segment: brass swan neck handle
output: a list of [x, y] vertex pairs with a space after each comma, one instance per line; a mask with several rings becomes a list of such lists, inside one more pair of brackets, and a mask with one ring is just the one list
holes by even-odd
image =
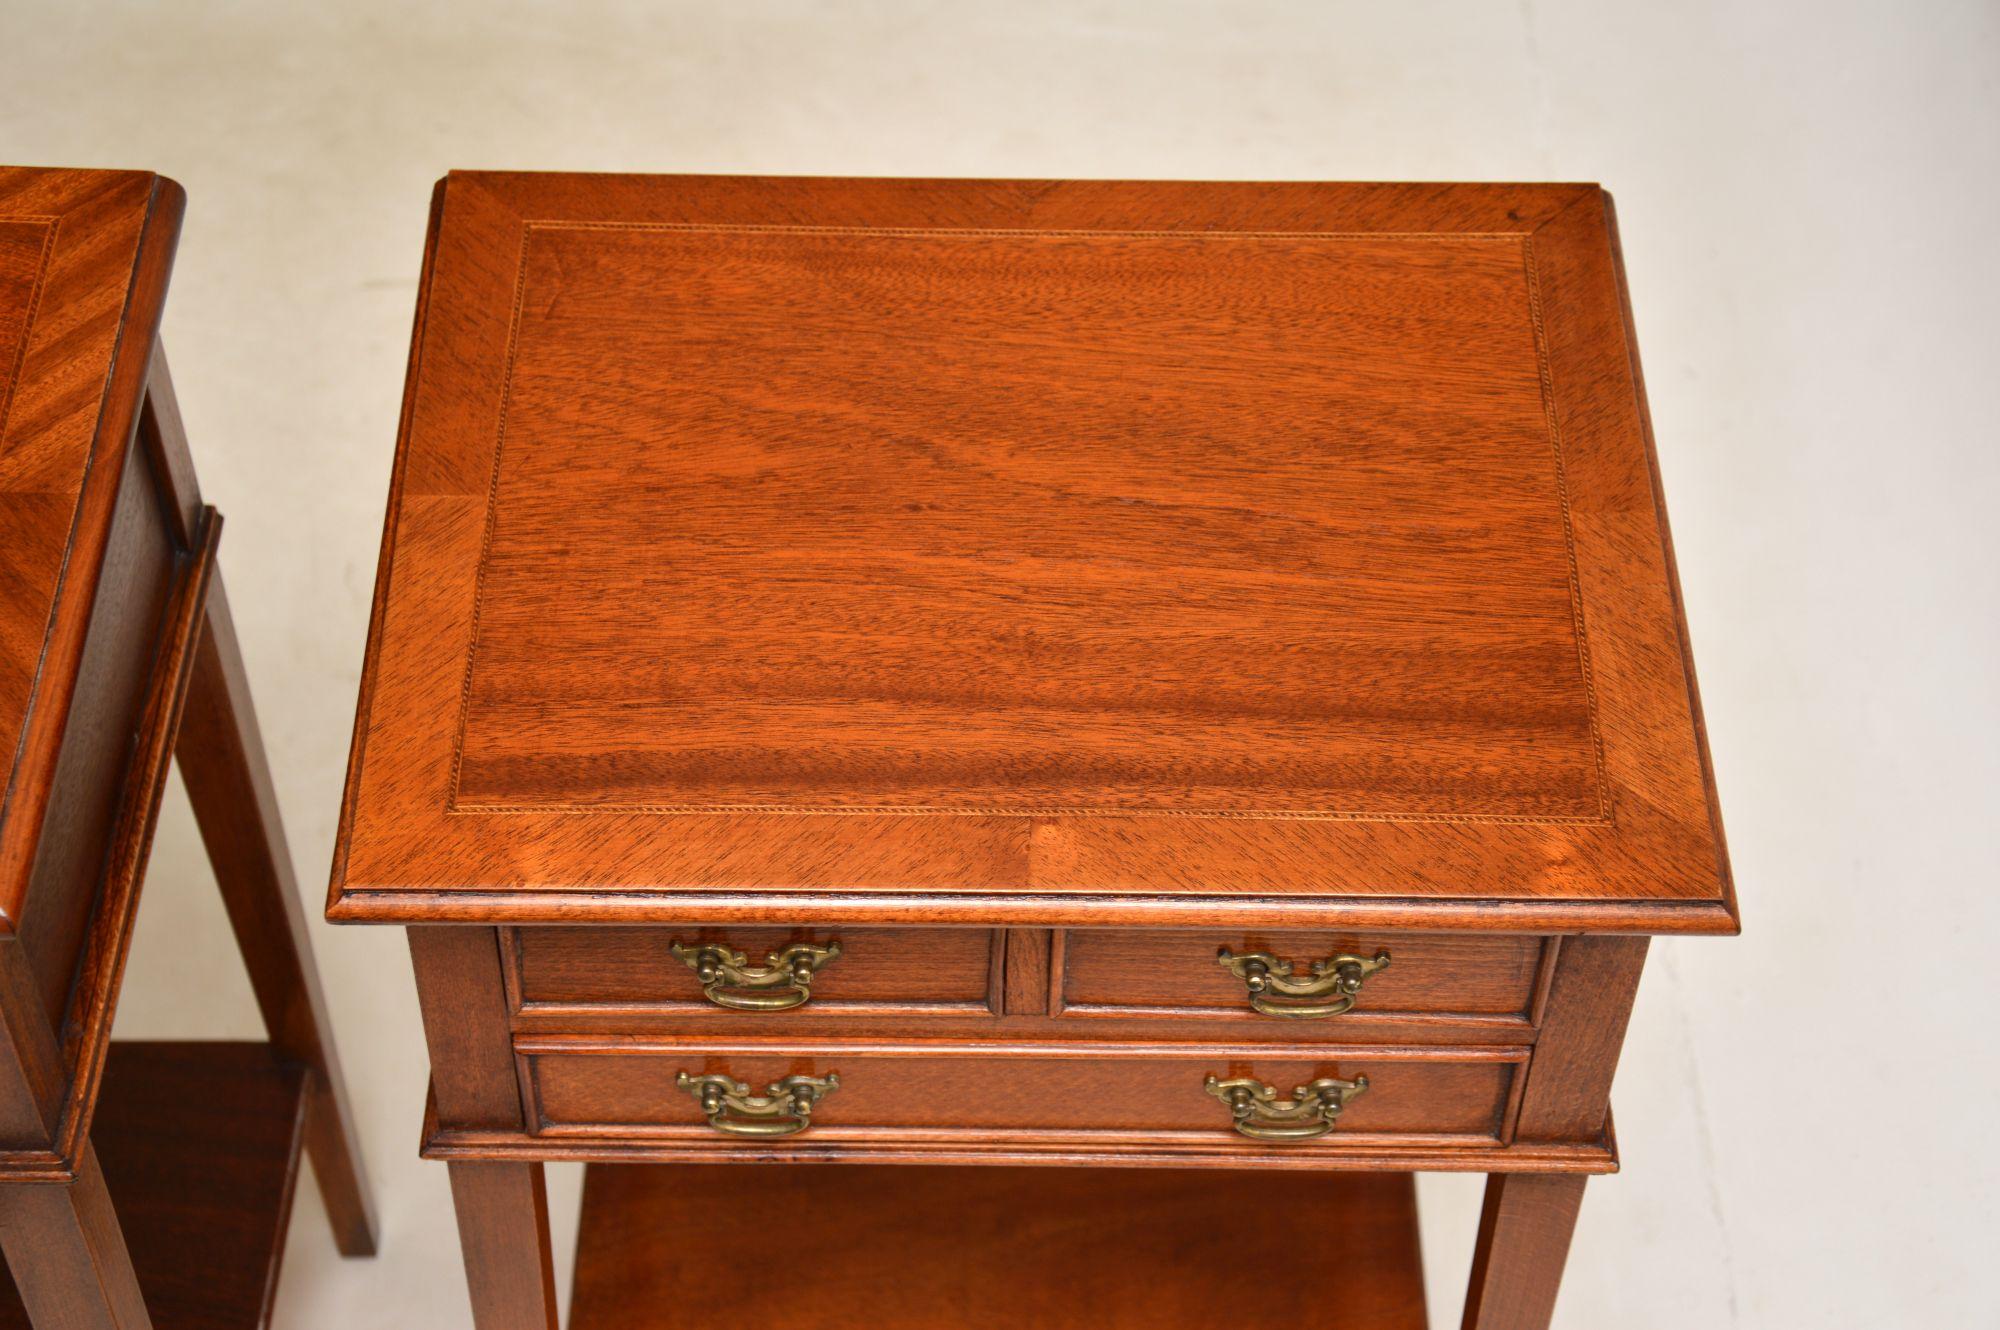
[[745, 954], [716, 943], [685, 944], [675, 939], [668, 947], [673, 955], [696, 972], [706, 999], [717, 1006], [740, 1011], [780, 1011], [802, 1006], [810, 1000], [814, 975], [842, 954], [838, 940], [825, 944], [795, 943], [768, 955], [764, 966], [750, 966]]
[[676, 1086], [694, 1096], [710, 1126], [719, 1131], [740, 1136], [771, 1137], [793, 1135], [808, 1129], [814, 1105], [840, 1087], [837, 1073], [820, 1078], [799, 1075], [789, 1076], [768, 1086], [766, 1095], [752, 1095], [748, 1085], [723, 1074], [692, 1076], [684, 1070], [676, 1076]]
[[1264, 1015], [1298, 1018], [1322, 1018], [1342, 1014], [1353, 1008], [1366, 978], [1390, 965], [1390, 954], [1382, 950], [1371, 958], [1343, 953], [1311, 963], [1311, 978], [1294, 978], [1292, 964], [1266, 952], [1237, 955], [1225, 947], [1218, 952], [1217, 963], [1245, 983], [1252, 1008]]
[[1368, 1090], [1369, 1081], [1362, 1075], [1350, 1081], [1324, 1077], [1294, 1090], [1291, 1100], [1279, 1099], [1275, 1087], [1252, 1078], [1219, 1079], [1212, 1074], [1206, 1078], [1205, 1090], [1229, 1107], [1236, 1132], [1254, 1140], [1285, 1143], [1309, 1140], [1331, 1132], [1349, 1101]]

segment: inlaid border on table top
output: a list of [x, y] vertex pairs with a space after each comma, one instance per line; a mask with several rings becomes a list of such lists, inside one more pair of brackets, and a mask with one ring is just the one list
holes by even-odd
[[[1606, 195], [1594, 186], [1296, 185], [994, 181], [867, 181], [469, 173], [450, 176], [438, 186], [329, 908], [332, 918], [480, 922], [813, 919], [1070, 925], [1212, 918], [1294, 924], [1733, 932], [1736, 915], [1693, 689]], [[1162, 235], [1441, 236], [1519, 241], [1554, 452], [1560, 457], [1564, 530], [1604, 816], [1564, 822], [1119, 810], [857, 808], [866, 816], [678, 805], [454, 806], [475, 591], [485, 560], [526, 236], [537, 227]]]

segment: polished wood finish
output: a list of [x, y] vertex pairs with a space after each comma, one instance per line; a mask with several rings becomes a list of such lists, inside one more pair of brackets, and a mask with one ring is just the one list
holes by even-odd
[[[734, 926], [500, 928], [498, 932], [513, 1027], [520, 1034], [753, 1034], [760, 1037], [1040, 1038], [1113, 1041], [1199, 1034], [1248, 1042], [1289, 1042], [1313, 1035], [1346, 1042], [1524, 1044], [1536, 1040], [1540, 1004], [1552, 974], [1558, 941], [1526, 935], [1352, 934], [1210, 930], [869, 929], [803, 925], [786, 929]], [[723, 945], [757, 962], [792, 942], [839, 943], [843, 953], [816, 976], [810, 1003], [781, 1011], [743, 1012], [708, 1002], [693, 971], [670, 950], [674, 942]], [[1341, 954], [1392, 954], [1392, 965], [1369, 977], [1353, 1011], [1308, 1021], [1255, 1012], [1244, 983], [1217, 965], [1218, 943], [1238, 953], [1270, 951], [1307, 976], [1312, 962]]]
[[[1602, 937], [1571, 938], [1563, 944], [1546, 999], [1542, 1031], [1516, 1113], [1515, 1134], [1519, 1142], [1599, 1142], [1610, 1149], [1609, 1094], [1647, 950], [1648, 938]], [[1495, 1174], [1488, 1179], [1464, 1321], [1465, 1330], [1541, 1330], [1550, 1320], [1583, 1192], [1584, 1176]]]
[[125, 802], [121, 777], [128, 768], [133, 736], [139, 732], [178, 570], [176, 546], [156, 497], [157, 483], [145, 464], [125, 467], [105, 556], [106, 572], [92, 614], [64, 746], [53, 775], [49, 807], [21, 915], [21, 938], [35, 964], [45, 1010], [64, 1013], [103, 870], [105, 850]]
[[[496, 453], [449, 807], [461, 811], [804, 812], [1080, 816], [1143, 812], [1590, 824], [1604, 816], [1528, 287], [1520, 237], [1000, 232], [996, 229], [800, 231], [711, 223], [600, 226], [582, 216], [525, 225], [503, 433]], [[1371, 398], [1396, 400], [1395, 426], [1360, 433], [1340, 423]], [[1267, 429], [1274, 381], [1294, 411], [1283, 433]], [[1464, 510], [1468, 483], [1505, 495], [1476, 514]], [[528, 644], [585, 634], [555, 659]], [[551, 755], [542, 727], [561, 716], [565, 746]]]
[[[177, 186], [142, 173], [0, 169], [0, 529], [0, 747], [9, 762], [0, 792], [0, 1021], [9, 1055], [0, 1062], [0, 1177], [74, 1176], [110, 1014], [102, 993], [123, 964], [118, 919], [133, 890], [124, 868], [144, 855], [157, 773], [134, 749], [134, 729], [171, 725], [178, 692], [162, 609], [172, 580], [187, 586], [201, 568], [198, 539], [179, 551], [163, 548], [146, 468], [128, 464], [129, 439], [154, 345], [183, 202]], [[113, 922], [89, 940], [92, 912]]]
[[0, 931], [20, 933], [29, 896], [30, 869], [54, 795], [55, 775], [83, 672], [84, 645], [101, 580], [119, 568], [105, 557], [114, 531], [110, 518], [125, 480], [124, 456], [143, 391], [184, 201], [177, 186], [146, 173], [0, 168], [0, 273], [0, 318], [11, 331], [0, 336], [0, 513], [8, 536], [0, 549], [0, 680], [0, 748], [11, 762], [0, 806]]
[[[805, 180], [454, 173], [437, 186], [327, 914], [408, 925], [434, 1076], [424, 1153], [449, 1162], [481, 1330], [549, 1323], [542, 1160], [655, 1164], [658, 1175], [593, 1170], [579, 1261], [579, 1322], [631, 1326], [749, 1305], [803, 1325], [969, 1323], [967, 1293], [989, 1279], [1021, 1305], [1020, 1268], [1124, 1297], [1044, 1307], [1028, 1323], [1181, 1323], [1272, 1254], [1251, 1217], [1314, 1194], [1312, 1238], [1230, 1315], [1268, 1318], [1311, 1298], [1342, 1316], [1338, 1195], [1377, 1209], [1400, 1244], [1409, 1185], [1332, 1176], [1447, 1168], [1496, 1174], [1473, 1291], [1481, 1326], [1545, 1324], [1583, 1177], [1617, 1168], [1607, 1101], [1649, 934], [1734, 932], [1738, 918], [1702, 734], [1607, 196], [1595, 187]], [[669, 948], [679, 939], [763, 955], [793, 941], [843, 943], [804, 1007], [721, 1011]], [[1327, 1136], [1290, 1144], [1244, 1138], [1203, 1083], [1211, 1072], [1293, 1088], [1324, 1075], [1370, 1079]], [[1220, 947], [1294, 962], [1389, 951], [1348, 1012], [1312, 1021], [1255, 1012]], [[676, 1081], [682, 1071], [748, 1082], [839, 1073], [804, 1133], [751, 1140], [717, 1131]], [[893, 1279], [913, 1290], [827, 1302], [811, 1292]], [[941, 1243], [1003, 1254], [972, 1274]], [[1161, 1249], [1112, 1250], [1136, 1222]]]
[[767, 1157], [900, 1140], [1083, 1147], [1103, 1143], [1263, 1157], [1272, 1149], [1235, 1136], [1227, 1107], [1204, 1090], [1205, 1077], [1255, 1076], [1285, 1093], [1318, 1077], [1369, 1078], [1370, 1088], [1347, 1105], [1333, 1134], [1287, 1147], [1288, 1152], [1325, 1153], [1345, 1148], [1495, 1146], [1503, 1140], [1510, 1089], [1525, 1051], [1501, 1049], [1350, 1049], [1303, 1047], [1262, 1050], [1255, 1056], [1177, 1047], [827, 1046], [787, 1042], [777, 1047], [523, 1040], [535, 1124], [542, 1134], [670, 1141], [686, 1148], [742, 1149], [747, 1141], [708, 1128], [693, 1098], [675, 1087], [676, 1074], [725, 1073], [759, 1091], [787, 1075], [839, 1075], [839, 1088], [816, 1108], [809, 1132], [779, 1141], [755, 1140], [749, 1146]]
[[[1528, 936], [1378, 935], [1296, 932], [1242, 933], [1211, 930], [1071, 930], [1064, 939], [1058, 1014], [1074, 1022], [1089, 1023], [1159, 1017], [1238, 1023], [1274, 1037], [1297, 1038], [1305, 1034], [1345, 1040], [1410, 1026], [1444, 1040], [1481, 1027], [1523, 1038], [1533, 1033], [1534, 1000], [1547, 949], [1544, 939]], [[1263, 1015], [1251, 1010], [1246, 984], [1216, 963], [1222, 947], [1238, 955], [1263, 952], [1292, 963], [1296, 977], [1309, 977], [1312, 963], [1339, 955], [1390, 955], [1390, 965], [1366, 978], [1350, 1012], [1311, 1020]]]
[[[19, 997], [8, 1021], [20, 1032], [19, 1049], [38, 1048], [34, 1064], [53, 1070], [40, 1082], [40, 1095], [60, 1095], [59, 1115], [47, 1120], [47, 1136], [0, 1155], [0, 1173], [14, 1177], [63, 1179], [87, 1134], [106, 1053], [153, 831], [170, 764], [173, 740], [188, 693], [221, 524], [217, 513], [203, 510], [199, 545], [181, 560], [175, 590], [156, 648], [148, 649], [151, 666], [146, 705], [136, 721], [125, 763], [105, 777], [114, 781], [115, 820], [100, 827], [107, 839], [90, 852], [57, 856], [91, 868], [87, 879], [37, 882], [57, 891], [76, 891], [92, 902], [93, 913], [72, 961], [67, 992], [45, 1007]], [[70, 844], [80, 824], [60, 819], [53, 835], [45, 828], [44, 847]], [[105, 796], [94, 790], [83, 803], [96, 804]], [[38, 912], [31, 895], [27, 913]]]
[[[259, 1330], [268, 1324], [275, 1296], [307, 1116], [309, 1069], [281, 1058], [265, 1044], [124, 1042], [113, 1047], [93, 1132], [112, 1200], [131, 1237], [131, 1261], [155, 1330]], [[26, 1311], [0, 1285], [0, 1327], [28, 1326]]]
[[[1524, 1143], [1600, 1141], [1609, 1149], [1609, 1094], [1648, 946], [1647, 938], [1599, 937], [1572, 938], [1564, 943], [1547, 998], [1542, 1030], [1516, 1115], [1516, 1138]], [[1538, 1330], [1550, 1322], [1586, 1178], [1579, 1176], [1494, 1174], [1487, 1184], [1463, 1326], [1468, 1330]]]
[[66, 1186], [30, 1185], [0, 1187], [0, 1238], [12, 1278], [11, 1299], [0, 1293], [0, 1314], [17, 1324], [40, 1324], [68, 1330], [150, 1330], [151, 1322], [102, 1169], [93, 1148], [87, 1141], [76, 1161], [74, 1182]]
[[[1158, 1029], [1202, 1029], [1248, 1040], [1289, 1041], [1310, 1033], [1347, 1041], [1524, 1043], [1535, 1039], [1537, 1002], [1551, 968], [1554, 942], [1531, 936], [1374, 935], [1200, 930], [1009, 930], [713, 927], [502, 928], [500, 940], [516, 1030], [537, 1032], [709, 1031], [807, 1037], [839, 1031], [964, 1036], [1007, 1018], [995, 1033], [1113, 1040]], [[674, 943], [724, 945], [757, 963], [791, 943], [839, 943], [842, 953], [815, 978], [809, 1004], [777, 1012], [736, 1012], [707, 1001], [695, 973], [670, 950]], [[1271, 952], [1308, 975], [1311, 962], [1341, 954], [1391, 954], [1392, 965], [1368, 978], [1352, 1012], [1308, 1022], [1254, 1012], [1243, 982], [1216, 964], [1221, 946], [1238, 953]]]
[[[733, 1028], [744, 1027], [746, 1014], [760, 1031], [793, 1028], [827, 1016], [894, 1015], [988, 1016], [999, 1013], [1002, 951], [997, 950], [992, 930], [945, 929], [689, 928], [534, 928], [506, 930], [502, 942], [512, 942], [521, 1010], [544, 1016], [599, 1014], [608, 1011], [654, 1012], [686, 1024], [708, 1017]], [[670, 952], [672, 943], [722, 945], [744, 954], [754, 966], [791, 943], [838, 941], [842, 952], [814, 977], [810, 1003], [784, 1012], [735, 1013], [707, 1001], [695, 972]]]
[[1000, 959], [1002, 977], [1001, 1014], [1010, 1017], [1035, 1017], [1049, 1014], [1058, 1001], [1056, 986], [1060, 973], [1056, 935], [1052, 930], [1015, 928], [1000, 931]]
[[361, 1174], [360, 1155], [325, 1002], [310, 956], [311, 948], [297, 884], [255, 718], [247, 677], [220, 579], [211, 586], [177, 746], [180, 769], [274, 1050], [310, 1068], [305, 1141], [340, 1251], [351, 1256], [374, 1251], [376, 1225], [370, 1192]]
[[[256, 1171], [272, 1154], [236, 1116], [282, 1100], [286, 1150], [295, 1158], [300, 1098], [311, 1105], [304, 1127], [343, 1251], [372, 1251], [373, 1221], [261, 744], [215, 563], [221, 518], [202, 503], [157, 331], [185, 199], [176, 184], [146, 173], [0, 168], [0, 530], [0, 743], [10, 762], [0, 789], [0, 1210], [23, 1315], [47, 1325], [145, 1326], [139, 1282], [150, 1261], [176, 1265], [154, 1297], [153, 1321], [176, 1325], [260, 1325], [290, 1196], [290, 1159], [281, 1159], [282, 1203], [264, 1207], [230, 1181], [237, 1166]], [[296, 1057], [300, 1066], [258, 1073], [192, 1046], [113, 1054], [109, 1037], [164, 782], [177, 755], [275, 1046], [242, 1057]], [[219, 1267], [235, 1258], [266, 1263], [241, 1281]], [[276, 1236], [250, 1243], [246, 1226], [274, 1216]], [[103, 1092], [106, 1067], [126, 1067], [124, 1088]], [[210, 1173], [219, 1191], [186, 1181]]]
[[1585, 1177], [1512, 1174], [1489, 1177], [1477, 1238], [1474, 1264], [1462, 1324], [1464, 1330], [1538, 1330], [1549, 1325], [1586, 1181]]
[[573, 1330], [653, 1330], [733, 1319], [811, 1330], [928, 1330], [941, 1326], [1012, 1330], [1084, 1325], [1100, 1330], [1300, 1323], [1420, 1330], [1426, 1325], [1414, 1190], [1408, 1174], [1290, 1176], [1277, 1185], [1253, 1173], [1090, 1172], [1053, 1169], [878, 1168], [733, 1170], [695, 1166], [644, 1168], [593, 1165], [587, 1173], [570, 1320]]
[[518, 1127], [525, 1122], [512, 1053], [501, 953], [495, 929], [414, 927], [407, 930], [430, 1059], [438, 1110], [447, 1121], [470, 1127]]
[[460, 175], [439, 194], [330, 913], [359, 920], [980, 922], [1031, 925], [1166, 922], [1193, 909], [1282, 924], [1729, 930], [1734, 920], [1703, 777], [1601, 193], [1592, 187], [1243, 186]]
[[539, 1162], [527, 1163], [451, 1163], [449, 1173], [477, 1330], [557, 1330], [558, 1319], [543, 1167]]
[[1568, 940], [1563, 946], [1548, 997], [1541, 1036], [1521, 1107], [1517, 1133], [1529, 1141], [1602, 1139], [1607, 1129], [1609, 1093], [1648, 945], [1646, 938], [1585, 937]]
[[579, 1135], [439, 1126], [434, 1113], [426, 1117], [423, 1158], [446, 1162], [725, 1163], [759, 1167], [773, 1163], [1070, 1166], [1094, 1169], [1190, 1169], [1247, 1168], [1275, 1173], [1409, 1171], [1599, 1175], [1618, 1171], [1616, 1148], [1605, 1143], [1519, 1143], [1497, 1146], [1407, 1136], [1408, 1144], [1370, 1148], [1336, 1141], [1336, 1148], [1302, 1150], [1258, 1145], [1215, 1133], [1162, 1148], [1156, 1141], [1130, 1142], [1071, 1134], [1042, 1139], [949, 1132], [928, 1139], [908, 1131], [865, 1140], [852, 1133], [838, 1145], [800, 1141], [762, 1152], [702, 1138]]

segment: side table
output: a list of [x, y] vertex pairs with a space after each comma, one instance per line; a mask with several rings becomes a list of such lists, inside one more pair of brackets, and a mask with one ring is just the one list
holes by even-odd
[[[185, 201], [179, 186], [152, 173], [0, 168], [0, 633], [0, 748], [10, 761], [0, 813], [0, 1236], [12, 1282], [0, 1281], [0, 1326], [103, 1328], [264, 1326], [271, 1306], [301, 1145], [311, 1156], [341, 1251], [372, 1253], [376, 1226], [261, 739], [215, 554], [222, 520], [202, 502], [157, 332]], [[111, 1043], [109, 1034], [169, 758], [177, 759], [270, 1037], [270, 1043]]]
[[1607, 1096], [1650, 935], [1737, 930], [1607, 195], [1593, 185], [1355, 185], [789, 179], [453, 173], [437, 187], [328, 917], [407, 925], [433, 1072], [424, 1154], [448, 1161], [476, 1321], [485, 1330], [555, 1325], [542, 1161], [589, 1160], [571, 1323], [584, 1330], [758, 1319], [802, 1327], [1188, 1327], [1325, 1309], [1342, 1324], [1423, 1325], [1412, 1172], [1490, 1174], [1465, 1324], [1485, 1330], [1547, 1324], [1586, 1178], [1616, 1168]]

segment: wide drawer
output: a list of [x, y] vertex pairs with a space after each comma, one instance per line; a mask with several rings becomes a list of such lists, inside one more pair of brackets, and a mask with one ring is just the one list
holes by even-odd
[[1059, 937], [1055, 1015], [1073, 1021], [1173, 1018], [1248, 1023], [1294, 1038], [1342, 1038], [1340, 1032], [1397, 1024], [1512, 1028], [1523, 1033], [1530, 1027], [1551, 941], [1537, 936], [1351, 935], [1310, 932], [1239, 933], [1216, 930], [1133, 930], [1072, 930]]
[[[1296, 1150], [1353, 1147], [1493, 1146], [1504, 1140], [1513, 1090], [1527, 1050], [1510, 1048], [1282, 1049], [1270, 1055], [1140, 1046], [1098, 1048], [875, 1046], [722, 1047], [654, 1041], [596, 1041], [548, 1037], [518, 1041], [532, 1121], [538, 1135], [695, 1141], [768, 1148], [776, 1142], [960, 1141], [985, 1145], [1058, 1141]], [[740, 1136], [711, 1122], [699, 1097], [705, 1077], [723, 1078], [765, 1104], [721, 1115], [734, 1127], [765, 1125]], [[1226, 1085], [1211, 1088], [1210, 1079], [1271, 1087], [1249, 1125], [1280, 1130], [1256, 1138], [1238, 1132]], [[818, 1091], [806, 1129], [791, 1135], [797, 1080], [806, 1077]], [[1331, 1115], [1286, 1112], [1330, 1093], [1346, 1100]], [[1317, 1082], [1357, 1083], [1365, 1078], [1364, 1091], [1295, 1093]]]
[[[983, 1016], [998, 1014], [1000, 998], [999, 934], [983, 929], [761, 928], [593, 928], [533, 927], [509, 930], [512, 978], [519, 1010], [538, 1016], [593, 1015], [616, 1011], [756, 1020], [780, 1013], [811, 1017], [841, 1014]], [[717, 971], [720, 960], [735, 966], [728, 974]], [[714, 982], [703, 984], [704, 964]], [[758, 1029], [778, 1028], [758, 1020]]]

